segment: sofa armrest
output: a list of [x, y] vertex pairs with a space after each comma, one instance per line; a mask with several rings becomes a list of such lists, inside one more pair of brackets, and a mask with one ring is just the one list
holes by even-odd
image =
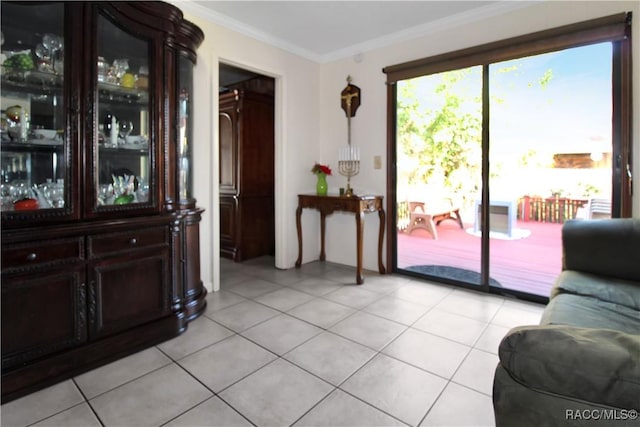
[[640, 410], [640, 335], [634, 335], [607, 329], [594, 329], [580, 328], [562, 325], [547, 325], [543, 326], [525, 326], [512, 329], [501, 342], [499, 349], [500, 363], [515, 380], [531, 389], [618, 408]]
[[562, 232], [563, 258], [563, 270], [572, 270], [635, 281], [640, 281], [640, 238], [640, 219], [635, 218], [617, 219], [602, 220], [569, 220], [563, 225]]

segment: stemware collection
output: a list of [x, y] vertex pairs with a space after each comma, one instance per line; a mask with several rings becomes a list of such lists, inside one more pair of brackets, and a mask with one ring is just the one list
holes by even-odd
[[[64, 68], [64, 40], [62, 36], [51, 33], [45, 33], [37, 44], [30, 51], [10, 52], [17, 58], [3, 63], [2, 81], [37, 83], [45, 85], [61, 85]], [[65, 202], [65, 193], [64, 180], [51, 178], [40, 184], [15, 176], [10, 176], [3, 164], [0, 180], [0, 211], [31, 209], [64, 208]], [[129, 60], [125, 58], [117, 58], [111, 63], [107, 62], [104, 57], [97, 57], [97, 77], [101, 97], [106, 96], [111, 102], [121, 98], [129, 104], [138, 97], [144, 99], [148, 83], [148, 65], [140, 65], [140, 75], [143, 79], [138, 87], [138, 75], [131, 74]], [[62, 144], [64, 138], [61, 131], [53, 129], [31, 129], [28, 110], [20, 106], [15, 106], [17, 113], [3, 121], [2, 130], [2, 141], [51, 145]], [[131, 134], [135, 131], [134, 122], [124, 117], [117, 117], [111, 113], [107, 113], [98, 128], [98, 140], [103, 148], [132, 148], [145, 149], [148, 145], [147, 136]], [[141, 177], [135, 177], [135, 185], [131, 182], [123, 183], [114, 177], [112, 182], [104, 184], [100, 183], [98, 187], [98, 201], [99, 205], [119, 204], [118, 200], [127, 200], [127, 202], [144, 202], [148, 200], [148, 185]], [[22, 206], [18, 201], [31, 200], [32, 204]], [[117, 198], [124, 195], [131, 195], [131, 199]], [[25, 58], [34, 59], [27, 65]], [[139, 91], [129, 91], [133, 88], [143, 89]], [[1, 40], [0, 44], [4, 44], [4, 33]], [[134, 82], [124, 83], [128, 79]]]

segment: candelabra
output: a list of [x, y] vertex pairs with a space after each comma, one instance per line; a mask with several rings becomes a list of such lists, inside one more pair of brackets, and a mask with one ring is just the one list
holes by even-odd
[[353, 191], [350, 185], [350, 179], [359, 173], [360, 161], [360, 156], [359, 149], [351, 145], [351, 117], [355, 116], [355, 113], [360, 104], [360, 88], [351, 84], [351, 77], [347, 76], [348, 85], [341, 93], [341, 106], [345, 111], [347, 119], [347, 124], [348, 142], [347, 146], [340, 149], [338, 166], [340, 174], [347, 177], [347, 186], [344, 194], [349, 197], [354, 196]]
[[345, 196], [353, 196], [353, 190], [350, 185], [350, 179], [359, 173], [360, 161], [360, 156], [359, 149], [350, 145], [340, 149], [338, 165], [340, 174], [347, 177], [347, 184], [345, 192]]

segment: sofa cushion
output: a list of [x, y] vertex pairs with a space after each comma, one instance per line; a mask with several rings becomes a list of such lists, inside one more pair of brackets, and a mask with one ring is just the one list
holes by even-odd
[[588, 296], [632, 308], [640, 311], [640, 283], [621, 279], [570, 270], [562, 272], [558, 277], [551, 291], [550, 298], [553, 298], [559, 294], [566, 293]]
[[[602, 414], [611, 410], [612, 406], [582, 401], [526, 387], [518, 382], [506, 371], [502, 365], [498, 364], [495, 372], [493, 394], [492, 398], [494, 403], [495, 425], [501, 427], [567, 427], [586, 426], [597, 427], [638, 427], [637, 420], [633, 418], [633, 413], [623, 420], [624, 414], [618, 411], [619, 418], [611, 417], [611, 420], [596, 419], [597, 414]], [[587, 419], [594, 411], [598, 411], [591, 419]]]
[[562, 229], [563, 255], [563, 270], [573, 270], [630, 280], [640, 281], [640, 251], [638, 251], [638, 243], [640, 239], [640, 218], [616, 218], [603, 220], [570, 220], [564, 223]]
[[500, 363], [514, 379], [527, 387], [537, 390], [619, 408], [640, 410], [640, 336], [606, 329], [592, 329], [555, 325], [544, 326], [523, 326], [512, 329], [502, 341], [499, 348]]
[[625, 306], [589, 297], [570, 294], [560, 294], [553, 298], [546, 307], [541, 319], [541, 325], [549, 325], [560, 324], [586, 328], [611, 329], [631, 334], [640, 334], [640, 312]]

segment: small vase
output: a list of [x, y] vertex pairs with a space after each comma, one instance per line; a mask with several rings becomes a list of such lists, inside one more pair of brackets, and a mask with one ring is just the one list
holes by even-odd
[[317, 186], [316, 184], [317, 195], [322, 196], [327, 196], [328, 186], [326, 179], [326, 174], [322, 173], [317, 173]]

